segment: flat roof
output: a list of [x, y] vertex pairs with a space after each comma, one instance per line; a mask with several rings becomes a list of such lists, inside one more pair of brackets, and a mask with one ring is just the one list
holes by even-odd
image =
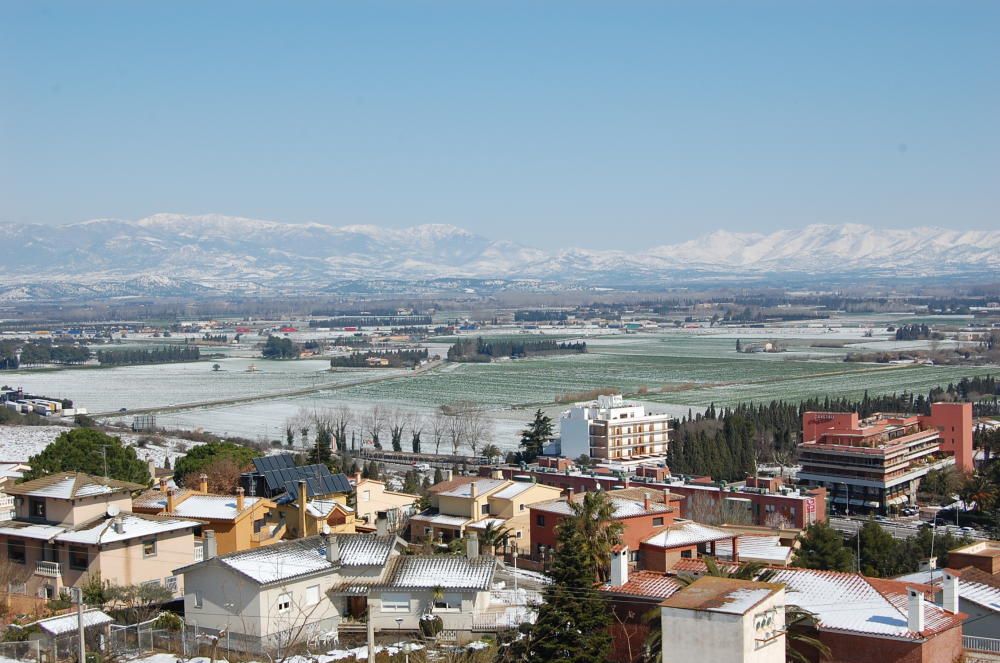
[[746, 613], [771, 596], [783, 589], [783, 585], [774, 583], [765, 583], [727, 578], [704, 576], [659, 604], [663, 607], [741, 615]]

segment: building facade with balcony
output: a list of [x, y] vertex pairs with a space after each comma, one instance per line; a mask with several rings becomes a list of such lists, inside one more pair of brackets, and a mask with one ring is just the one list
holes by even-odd
[[877, 414], [862, 420], [857, 413], [807, 412], [802, 415], [803, 440], [799, 447], [800, 470], [797, 476], [801, 484], [827, 488], [833, 509], [845, 513], [889, 513], [908, 505], [915, 505], [919, 481], [932, 470], [955, 466], [965, 470], [972, 457], [972, 411], [970, 403], [933, 403], [930, 416], [914, 415]]
[[14, 498], [16, 518], [0, 522], [0, 554], [16, 572], [8, 591], [53, 599], [66, 587], [78, 586], [97, 574], [105, 581], [122, 585], [156, 582], [179, 594], [181, 588], [172, 570], [181, 562], [194, 560], [194, 530], [201, 524], [193, 520], [131, 513], [131, 494], [144, 486], [67, 471], [9, 487], [8, 491]]
[[671, 424], [673, 419], [670, 415], [647, 412], [644, 406], [625, 402], [622, 395], [599, 395], [597, 400], [587, 404], [574, 407], [562, 414], [560, 420], [560, 439], [561, 455], [573, 459], [585, 455], [600, 462], [627, 463], [632, 462], [647, 462], [665, 457], [671, 435]]

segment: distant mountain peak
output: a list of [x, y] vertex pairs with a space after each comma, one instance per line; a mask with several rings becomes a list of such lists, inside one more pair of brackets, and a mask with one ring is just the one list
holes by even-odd
[[936, 228], [878, 229], [859, 224], [813, 224], [797, 229], [767, 233], [718, 230], [682, 243], [654, 247], [644, 252], [578, 248], [571, 245], [556, 251], [539, 250], [507, 239], [486, 238], [454, 225], [431, 223], [405, 228], [385, 228], [373, 225], [332, 226], [319, 223], [287, 223], [218, 214], [157, 213], [137, 220], [96, 219], [63, 226], [10, 228], [25, 241], [0, 243], [0, 273], [22, 279], [28, 273], [37, 282], [119, 283], [127, 291], [180, 291], [188, 284], [210, 284], [221, 289], [237, 282], [240, 288], [323, 288], [343, 280], [368, 279], [407, 281], [440, 278], [531, 280], [597, 285], [650, 285], [671, 283], [691, 273], [727, 277], [792, 274], [910, 276], [979, 273], [998, 275], [1000, 268], [1000, 231], [959, 231]]

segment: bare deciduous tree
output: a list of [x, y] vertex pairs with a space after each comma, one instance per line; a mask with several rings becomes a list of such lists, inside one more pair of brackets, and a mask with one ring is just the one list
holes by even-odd
[[365, 428], [372, 441], [372, 444], [378, 449], [382, 449], [379, 438], [385, 426], [386, 414], [384, 408], [380, 405], [375, 405], [368, 413], [365, 420]]
[[435, 447], [435, 454], [439, 454], [440, 445], [447, 434], [449, 421], [447, 416], [440, 410], [436, 410], [430, 420], [430, 427]]

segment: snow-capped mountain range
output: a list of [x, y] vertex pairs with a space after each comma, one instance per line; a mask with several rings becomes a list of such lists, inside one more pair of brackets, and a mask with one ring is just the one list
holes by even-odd
[[250, 291], [309, 286], [316, 292], [344, 280], [527, 279], [582, 285], [651, 285], [677, 282], [680, 278], [738, 276], [757, 277], [785, 274], [824, 275], [936, 276], [976, 272], [995, 279], [1000, 273], [1000, 231], [956, 231], [925, 227], [906, 230], [882, 230], [860, 225], [815, 225], [767, 234], [718, 231], [678, 244], [655, 243], [643, 251], [592, 250], [570, 247], [554, 251], [535, 249], [510, 240], [492, 240], [450, 225], [422, 225], [404, 229], [283, 223], [219, 215], [158, 214], [135, 221], [100, 219], [58, 226], [7, 224], [7, 239], [0, 244], [0, 272], [8, 283], [39, 283], [76, 288], [89, 284], [102, 284], [100, 291], [117, 288], [126, 293], [213, 290]]

